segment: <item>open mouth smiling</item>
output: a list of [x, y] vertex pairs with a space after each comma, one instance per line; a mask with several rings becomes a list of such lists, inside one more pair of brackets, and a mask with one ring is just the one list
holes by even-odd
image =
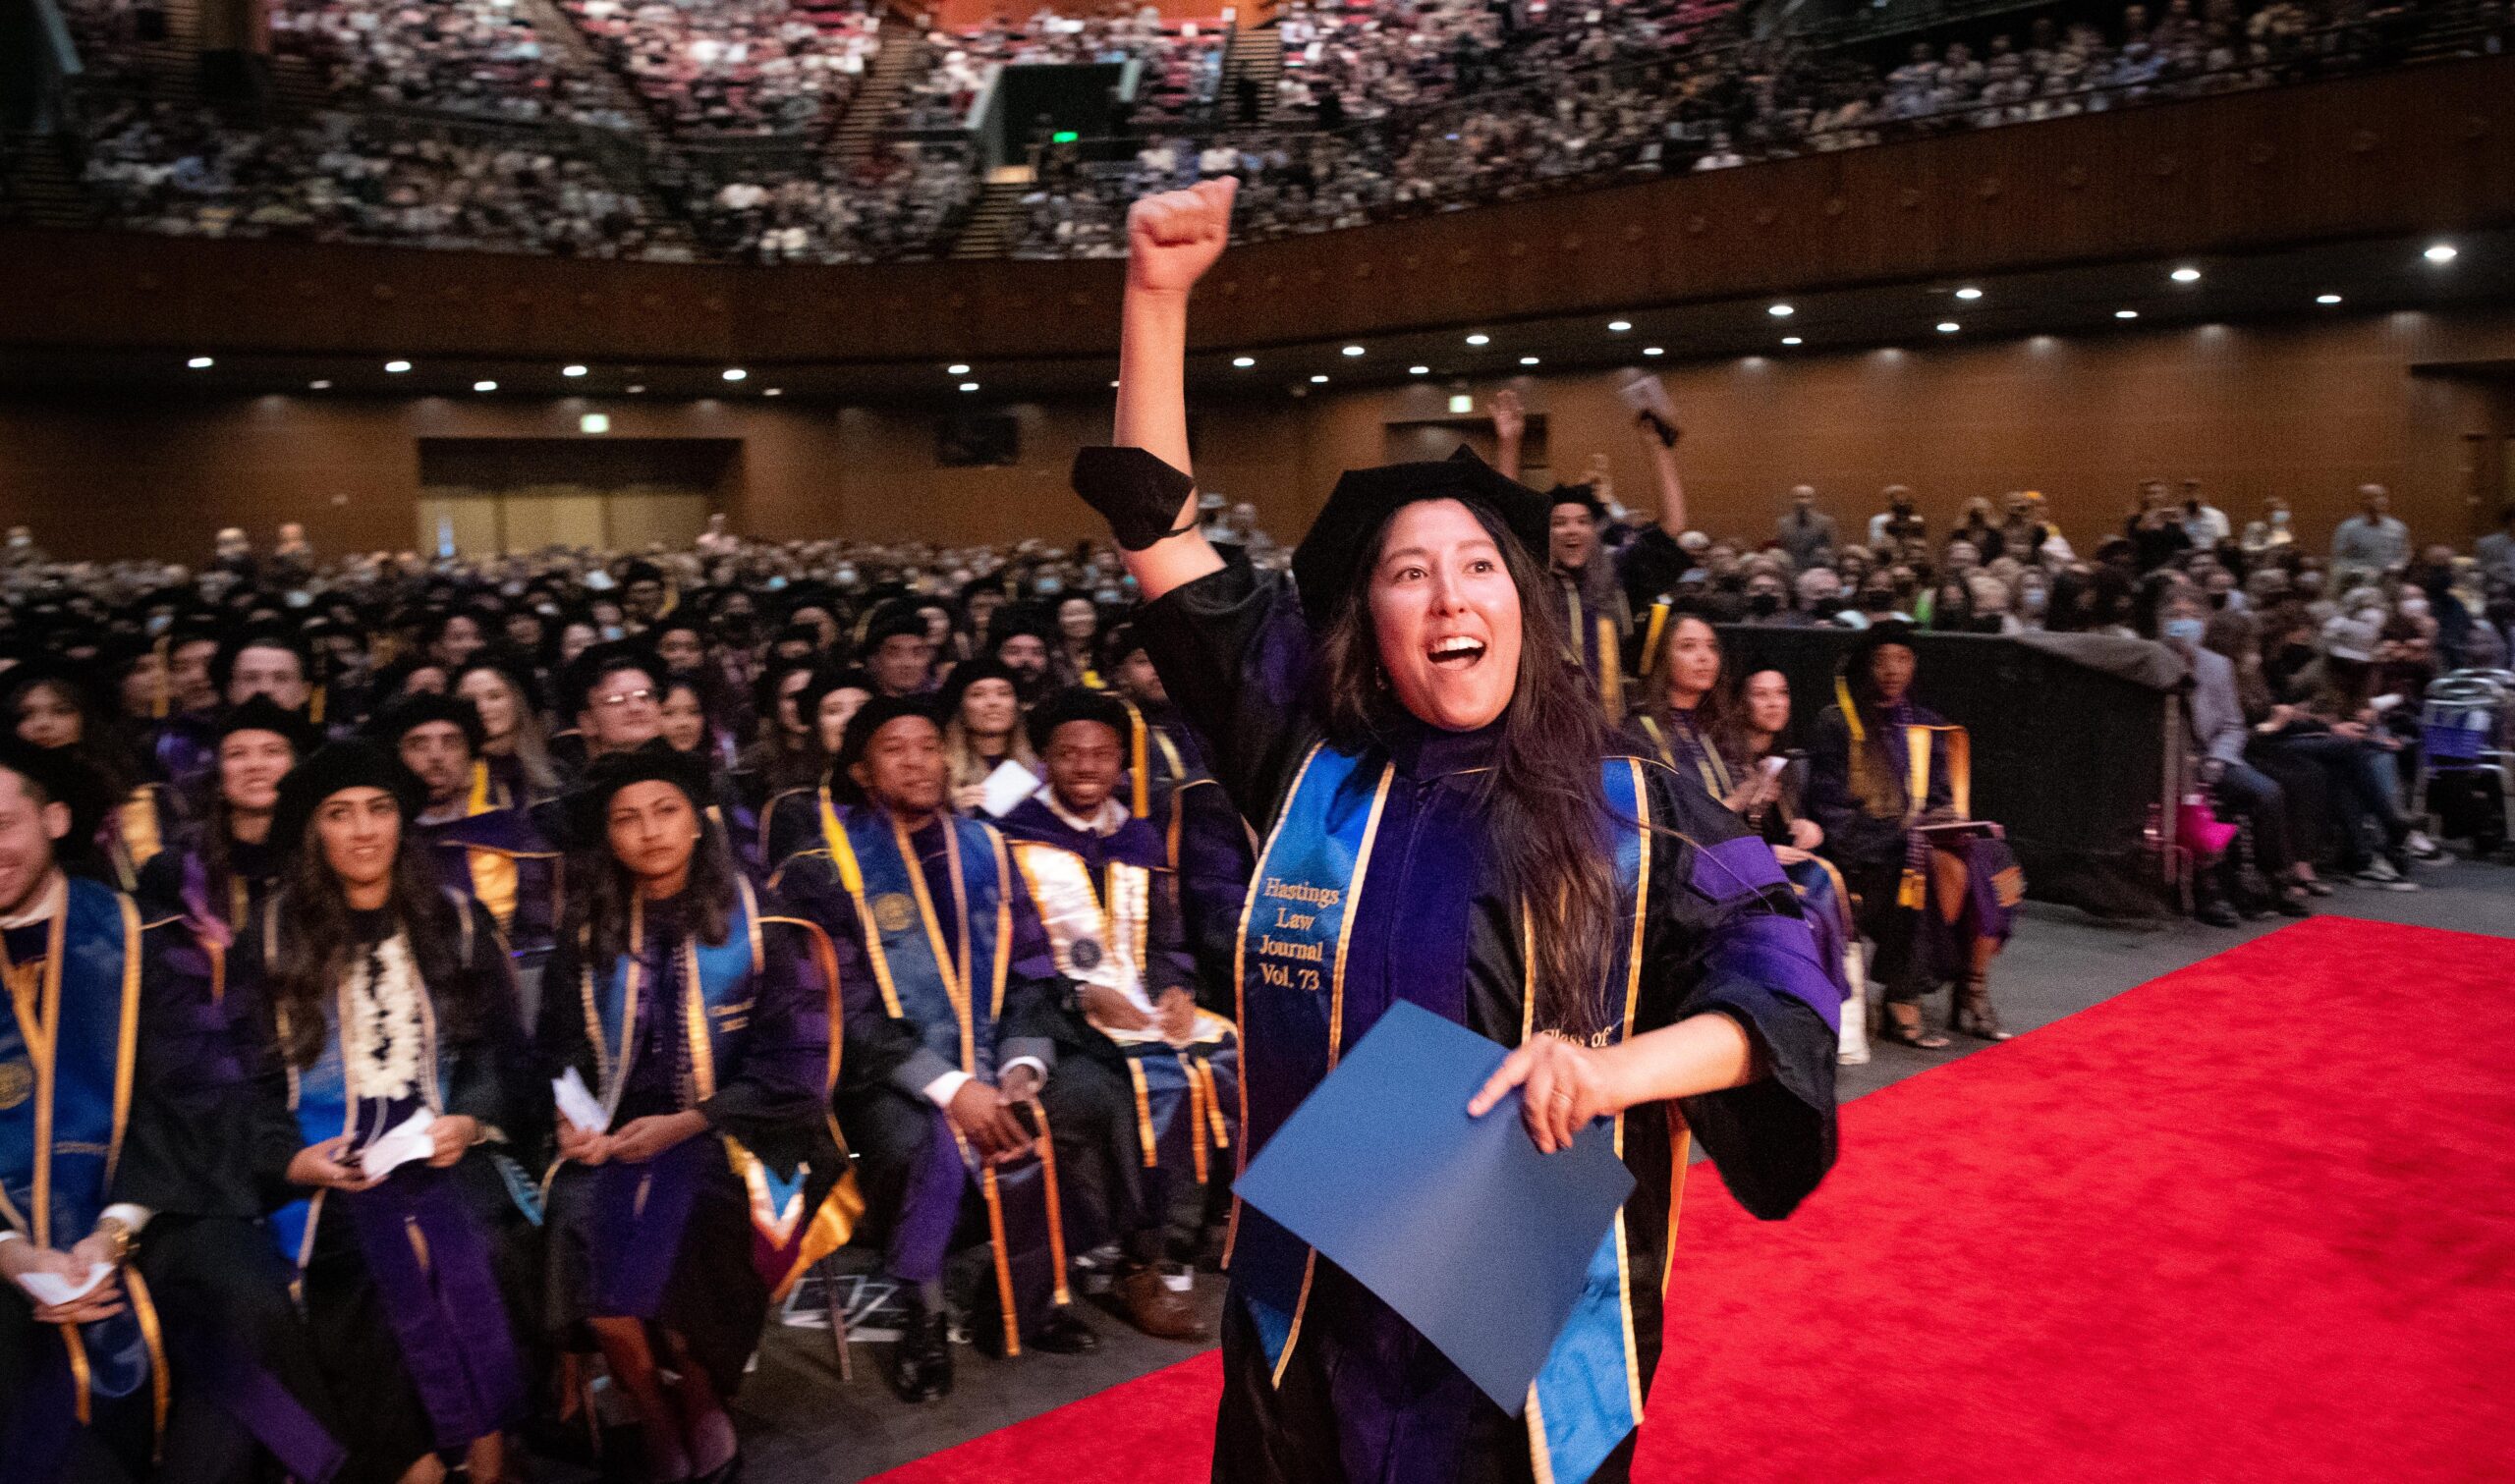
[[1485, 656], [1486, 646], [1481, 641], [1465, 635], [1454, 635], [1434, 641], [1427, 649], [1428, 660], [1436, 668], [1446, 670], [1461, 670], [1472, 668]]

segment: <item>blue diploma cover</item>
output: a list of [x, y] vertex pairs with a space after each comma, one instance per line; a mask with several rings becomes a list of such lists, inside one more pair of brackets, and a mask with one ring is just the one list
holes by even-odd
[[1537, 1149], [1523, 1126], [1517, 1088], [1480, 1120], [1468, 1117], [1468, 1103], [1508, 1054], [1505, 1048], [1412, 1003], [1395, 1004], [1297, 1109], [1252, 1162], [1236, 1185], [1237, 1194], [1335, 1263], [1397, 1311], [1511, 1416], [1523, 1412], [1533, 1384], [1582, 1296], [1592, 1264], [1635, 1182], [1614, 1150], [1612, 1123], [1601, 1119], [1580, 1133], [1571, 1149], [1547, 1156]]

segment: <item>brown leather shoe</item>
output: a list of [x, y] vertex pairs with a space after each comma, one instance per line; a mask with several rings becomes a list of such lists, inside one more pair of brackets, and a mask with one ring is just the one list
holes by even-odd
[[1184, 1295], [1171, 1291], [1157, 1266], [1147, 1265], [1123, 1272], [1114, 1279], [1113, 1288], [1131, 1324], [1153, 1338], [1191, 1342], [1206, 1338], [1205, 1332]]

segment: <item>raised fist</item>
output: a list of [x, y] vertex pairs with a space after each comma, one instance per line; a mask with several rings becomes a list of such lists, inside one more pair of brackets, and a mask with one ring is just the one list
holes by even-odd
[[1129, 288], [1186, 294], [1218, 257], [1227, 241], [1230, 211], [1239, 184], [1234, 177], [1219, 177], [1202, 182], [1191, 189], [1152, 195], [1134, 202], [1129, 215]]

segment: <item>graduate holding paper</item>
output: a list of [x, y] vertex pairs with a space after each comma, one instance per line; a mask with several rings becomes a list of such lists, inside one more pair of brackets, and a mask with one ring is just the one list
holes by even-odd
[[[503, 1430], [523, 1418], [529, 1372], [517, 1343], [530, 1188], [499, 1149], [529, 1143], [539, 1121], [507, 951], [488, 909], [439, 885], [411, 832], [421, 790], [400, 762], [370, 742], [322, 747], [284, 779], [271, 830], [296, 854], [281, 886], [230, 958], [230, 975], [261, 1010], [263, 1043], [286, 1075], [267, 1080], [257, 1149], [271, 1151], [298, 1198], [272, 1219], [273, 1235], [296, 1271], [319, 1362], [340, 1388], [346, 1459], [339, 1484], [434, 1484], [458, 1461], [481, 1481], [504, 1477]], [[392, 1148], [415, 1134], [424, 1127], [427, 1154], [387, 1166]]]
[[1637, 1187], [1592, 1260], [1593, 1281], [1516, 1416], [1493, 1402], [1387, 1304], [1250, 1206], [1235, 1211], [1214, 1478], [1386, 1483], [1624, 1479], [1658, 1354], [1673, 1200], [1689, 1135], [1701, 1137], [1735, 1194], [1760, 1217], [1786, 1216], [1832, 1161], [1835, 991], [1771, 852], [1687, 779], [1627, 753], [1572, 669], [1548, 575], [1546, 500], [1470, 458], [1347, 473], [1293, 559], [1295, 585], [1222, 557], [1197, 532], [1182, 380], [1189, 291], [1223, 249], [1235, 182], [1223, 178], [1134, 207], [1115, 444], [1078, 459], [1075, 485], [1108, 520], [1149, 605], [1137, 628], [1174, 701], [1212, 747], [1211, 770], [1264, 841], [1242, 924], [1240, 996], [1247, 1150], [1260, 1146], [1391, 1005], [1406, 1000], [1515, 1049], [1473, 1104], [1480, 1114], [1515, 1096], [1536, 1145], [1560, 1150], [1592, 1120], [1606, 1119]]
[[781, 914], [739, 873], [720, 828], [707, 818], [707, 761], [657, 742], [598, 760], [580, 798], [579, 838], [604, 841], [603, 854], [553, 958], [536, 1035], [548, 1071], [600, 1100], [590, 1110], [567, 1093], [556, 1139], [563, 1160], [549, 1183], [551, 1315], [567, 1330], [586, 1329], [640, 1416], [649, 1477], [659, 1481], [718, 1477], [736, 1460], [736, 1435], [725, 1408], [757, 1343], [767, 1308], [810, 1264], [846, 1242], [861, 1208], [829, 1110], [840, 1063], [837, 971], [829, 939], [812, 923]]

